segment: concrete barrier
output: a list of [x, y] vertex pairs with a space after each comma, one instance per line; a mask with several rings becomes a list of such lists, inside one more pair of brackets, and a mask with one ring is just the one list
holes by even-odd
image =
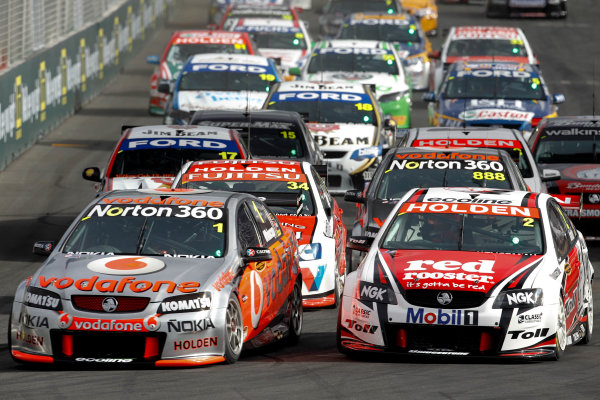
[[68, 37], [54, 46], [44, 50], [20, 64], [0, 75], [0, 170], [4, 169], [14, 158], [29, 148], [42, 136], [66, 118], [79, 110], [81, 106], [101, 91], [119, 71], [142, 45], [156, 28], [166, 21], [167, 15], [176, 0], [129, 0], [102, 20]]

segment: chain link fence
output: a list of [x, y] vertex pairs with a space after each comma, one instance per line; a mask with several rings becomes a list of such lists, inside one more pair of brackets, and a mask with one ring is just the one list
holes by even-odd
[[72, 33], [80, 30], [89, 24], [99, 21], [106, 14], [125, 2], [125, 0], [0, 0], [0, 74], [5, 69], [21, 62], [37, 51], [48, 47]]

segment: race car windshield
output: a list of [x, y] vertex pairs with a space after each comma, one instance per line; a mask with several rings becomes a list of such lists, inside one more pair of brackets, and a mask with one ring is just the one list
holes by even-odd
[[357, 0], [341, 0], [339, 1], [331, 2], [329, 8], [325, 11], [330, 14], [342, 14], [346, 15], [351, 13], [362, 12], [382, 12], [390, 14], [393, 14], [399, 11], [392, 1]]
[[291, 158], [296, 159], [302, 158], [304, 155], [302, 144], [300, 140], [301, 134], [293, 131], [286, 131], [261, 129], [260, 131], [252, 130], [248, 140], [250, 153], [254, 156], [259, 157]]
[[248, 50], [244, 44], [216, 44], [206, 43], [204, 44], [186, 44], [172, 45], [166, 59], [169, 63], [176, 64], [183, 64], [191, 56], [196, 54], [213, 53], [240, 54], [247, 54]]
[[447, 57], [527, 57], [527, 51], [522, 41], [518, 40], [483, 39], [456, 39], [451, 41], [448, 46]]
[[307, 49], [307, 44], [303, 34], [298, 32], [299, 33], [264, 32], [259, 33], [252, 33], [251, 35], [258, 48], [282, 49], [301, 50]]
[[313, 101], [289, 101], [275, 102], [268, 105], [268, 109], [273, 109], [287, 111], [294, 111], [308, 116], [308, 121], [312, 122], [327, 123], [340, 123], [363, 124], [376, 125], [377, 121], [375, 115], [372, 104], [340, 101], [322, 101], [317, 100]]
[[241, 158], [238, 153], [229, 153], [224, 156], [223, 151], [219, 150], [175, 148], [131, 150], [118, 152], [109, 174], [110, 178], [121, 177], [150, 176], [175, 176], [184, 164], [189, 161], [206, 160], [215, 160], [232, 157], [237, 158]]
[[[535, 161], [541, 163], [563, 163], [574, 164], [597, 163], [600, 158], [598, 146], [600, 146], [600, 140], [596, 134], [586, 135], [550, 135], [543, 132], [534, 153]], [[574, 131], [578, 132], [581, 131], [585, 132], [585, 129], [579, 128], [564, 128], [565, 131], [570, 132]]]
[[394, 55], [390, 54], [341, 54], [344, 49], [340, 49], [338, 53], [333, 52], [323, 53], [314, 52], [307, 71], [310, 74], [315, 74], [321, 72], [361, 72], [384, 73], [394, 75], [399, 75], [399, 70]]
[[357, 24], [352, 25], [345, 25], [339, 35], [338, 39], [351, 39], [370, 40], [385, 41], [395, 43], [407, 43], [420, 42], [421, 40], [416, 26], [407, 24], [401, 25], [387, 25], [379, 24], [375, 25]]
[[443, 89], [444, 97], [448, 99], [502, 99], [525, 100], [546, 100], [544, 89], [539, 78], [531, 77], [527, 78], [507, 77], [478, 77], [470, 76], [456, 77], [450, 76]]
[[389, 250], [441, 250], [521, 254], [543, 254], [544, 248], [541, 225], [539, 219], [533, 218], [499, 215], [471, 214], [415, 213], [407, 212], [396, 216], [387, 231], [382, 242], [381, 248]]
[[117, 205], [96, 205], [91, 208], [86, 216], [82, 218], [70, 234], [62, 250], [63, 253], [92, 252], [135, 255], [172, 256], [192, 256], [218, 258], [224, 257], [226, 232], [226, 213], [222, 209], [197, 206], [155, 206], [136, 204], [121, 204]]
[[270, 88], [269, 82], [276, 80], [274, 75], [268, 74], [243, 73], [239, 72], [222, 71], [203, 71], [196, 73], [185, 73], [181, 76], [181, 80], [179, 86], [179, 90], [193, 90], [198, 91], [202, 90], [213, 91], [245, 91], [268, 92]]
[[[387, 166], [379, 184], [377, 192], [377, 199], [389, 200], [401, 198], [407, 191], [415, 187], [484, 187], [502, 189], [515, 189], [509, 177], [506, 169], [502, 161], [472, 160], [443, 160], [407, 159], [401, 160], [395, 157]], [[471, 155], [462, 155], [467, 157]]]
[[296, 123], [256, 121], [252, 122], [226, 121], [206, 121], [200, 120], [192, 120], [192, 124], [217, 126], [237, 130], [249, 145], [249, 150], [252, 155], [262, 158], [285, 158], [300, 159], [304, 157], [303, 137], [300, 126]]
[[269, 207], [275, 214], [314, 215], [315, 211], [313, 198], [307, 182], [286, 181], [252, 180], [224, 180], [226, 173], [207, 173], [215, 176], [215, 180], [209, 181], [194, 181], [182, 182], [178, 187], [189, 189], [214, 190], [231, 191], [254, 194], [258, 197], [266, 197], [269, 204], [268, 196], [264, 195], [271, 193], [275, 196], [278, 194], [294, 194], [300, 196], [301, 206], [299, 213], [297, 206], [289, 206], [269, 205]]

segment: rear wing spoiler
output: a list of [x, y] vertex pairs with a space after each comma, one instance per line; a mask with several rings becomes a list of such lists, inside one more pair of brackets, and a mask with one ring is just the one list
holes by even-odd
[[562, 206], [563, 209], [576, 210], [578, 215], [581, 219], [583, 204], [583, 194], [579, 195], [572, 195], [552, 194], [552, 197], [556, 199], [558, 203]]

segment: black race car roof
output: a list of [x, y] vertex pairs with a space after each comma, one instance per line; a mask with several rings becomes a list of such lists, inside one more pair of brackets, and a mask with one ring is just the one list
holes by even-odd
[[592, 127], [600, 127], [600, 116], [585, 115], [587, 116], [562, 116], [554, 118], [548, 118], [542, 121], [543, 123], [542, 127], [575, 127], [579, 126]]
[[256, 110], [252, 111], [232, 110], [206, 110], [196, 111], [192, 118], [192, 124], [197, 124], [206, 121], [217, 121], [232, 122], [249, 121], [272, 122], [290, 122], [299, 123], [303, 120], [299, 113], [291, 111], [274, 110], [268, 109], [270, 110]]

